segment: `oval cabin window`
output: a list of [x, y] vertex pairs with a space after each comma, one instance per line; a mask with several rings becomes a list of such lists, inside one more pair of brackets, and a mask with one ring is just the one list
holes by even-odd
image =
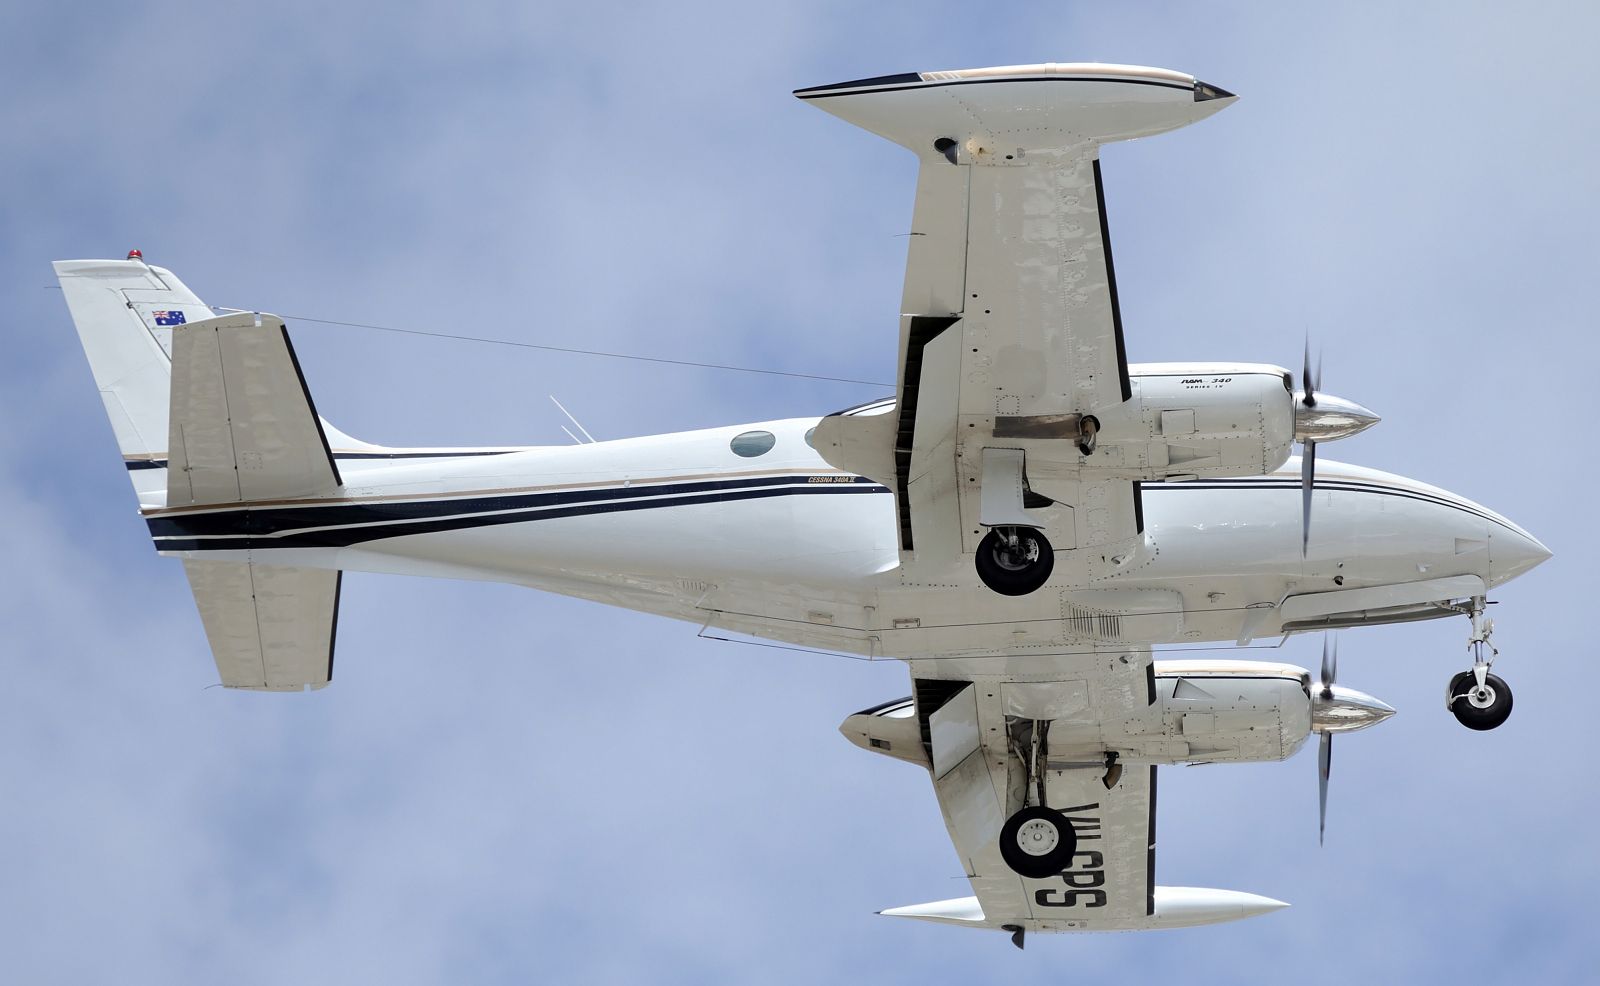
[[774, 447], [776, 439], [772, 433], [764, 431], [750, 431], [735, 436], [730, 443], [731, 450], [737, 455], [748, 458], [759, 456], [769, 451]]

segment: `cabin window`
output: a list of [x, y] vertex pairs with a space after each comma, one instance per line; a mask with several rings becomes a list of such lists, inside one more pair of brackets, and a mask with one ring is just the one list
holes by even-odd
[[737, 455], [748, 458], [756, 457], [766, 453], [774, 447], [776, 439], [772, 433], [764, 431], [750, 431], [735, 436], [730, 443], [731, 450]]
[[814, 438], [817, 427], [812, 427], [805, 432], [804, 436], [804, 440], [807, 445], [812, 448], [815, 448]]

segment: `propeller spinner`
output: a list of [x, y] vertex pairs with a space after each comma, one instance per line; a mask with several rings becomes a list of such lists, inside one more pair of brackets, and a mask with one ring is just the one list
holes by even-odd
[[1295, 440], [1302, 442], [1301, 472], [1303, 520], [1302, 555], [1308, 550], [1312, 499], [1315, 477], [1315, 455], [1318, 442], [1345, 438], [1363, 431], [1382, 420], [1377, 414], [1354, 402], [1321, 393], [1321, 359], [1313, 375], [1307, 339], [1304, 353], [1302, 373], [1302, 389], [1295, 397]]
[[1333, 733], [1358, 730], [1378, 724], [1394, 714], [1392, 707], [1366, 693], [1336, 685], [1337, 657], [1337, 642], [1325, 633], [1320, 678], [1311, 688], [1311, 730], [1319, 734], [1318, 768], [1319, 774], [1319, 845], [1324, 841]]

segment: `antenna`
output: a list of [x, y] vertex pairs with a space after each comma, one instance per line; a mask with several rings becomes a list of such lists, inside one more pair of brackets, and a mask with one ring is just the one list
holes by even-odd
[[[554, 395], [547, 395], [555, 405], [591, 444], [597, 441], [571, 413], [561, 403]], [[563, 431], [567, 432], [568, 436], [573, 438], [575, 442], [579, 440], [562, 425]]]

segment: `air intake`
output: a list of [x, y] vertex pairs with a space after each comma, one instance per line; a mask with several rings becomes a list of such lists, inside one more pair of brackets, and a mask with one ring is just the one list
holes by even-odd
[[1100, 612], [1069, 603], [1063, 605], [1063, 621], [1065, 634], [1072, 637], [1088, 638], [1111, 641], [1123, 640], [1122, 616], [1118, 614]]

